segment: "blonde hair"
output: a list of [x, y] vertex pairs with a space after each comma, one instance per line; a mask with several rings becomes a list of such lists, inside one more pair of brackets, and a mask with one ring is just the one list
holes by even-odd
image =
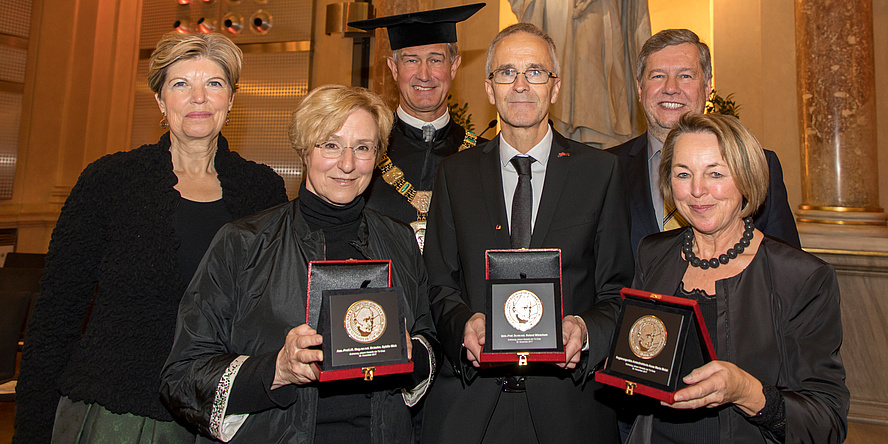
[[769, 182], [769, 171], [764, 151], [754, 135], [734, 117], [718, 114], [702, 114], [686, 113], [668, 134], [661, 152], [661, 161], [659, 169], [659, 187], [667, 206], [674, 209], [674, 198], [672, 186], [672, 165], [676, 141], [681, 135], [689, 133], [709, 133], [716, 136], [720, 154], [726, 163], [737, 188], [743, 196], [746, 202], [739, 217], [744, 218], [755, 213], [766, 199]]
[[156, 94], [160, 94], [166, 78], [167, 69], [173, 64], [181, 60], [190, 60], [202, 58], [216, 62], [222, 68], [232, 95], [236, 90], [242, 65], [243, 53], [229, 38], [217, 33], [203, 34], [182, 34], [174, 31], [166, 34], [158, 43], [149, 60], [148, 73], [148, 87]]
[[327, 85], [316, 88], [304, 97], [293, 114], [288, 129], [290, 143], [303, 160], [315, 145], [326, 140], [343, 126], [351, 112], [361, 109], [370, 113], [377, 125], [377, 162], [387, 149], [389, 133], [394, 121], [393, 113], [378, 95], [362, 87], [350, 87], [339, 85]]

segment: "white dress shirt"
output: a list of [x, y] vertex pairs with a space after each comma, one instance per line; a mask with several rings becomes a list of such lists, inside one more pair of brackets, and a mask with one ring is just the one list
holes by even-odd
[[546, 134], [541, 141], [524, 155], [510, 145], [500, 136], [500, 156], [503, 192], [508, 222], [511, 227], [511, 212], [512, 202], [519, 176], [510, 161], [514, 156], [530, 156], [536, 160], [531, 165], [531, 180], [533, 197], [531, 221], [531, 233], [535, 223], [545, 180], [546, 169], [553, 138], [553, 133], [550, 125]]
[[399, 106], [396, 111], [400, 120], [415, 128], [420, 129], [426, 124], [430, 123], [435, 127], [436, 131], [442, 129], [449, 123], [450, 119], [449, 112], [446, 112], [440, 117], [431, 122], [427, 122], [410, 115]]

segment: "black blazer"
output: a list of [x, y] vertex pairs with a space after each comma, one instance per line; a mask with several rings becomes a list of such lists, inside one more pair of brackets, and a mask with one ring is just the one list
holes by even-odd
[[[813, 442], [838, 443], [845, 441], [850, 394], [845, 384], [845, 372], [841, 356], [842, 330], [839, 284], [833, 267], [819, 258], [766, 236], [750, 264], [738, 275], [716, 281], [717, 322], [707, 327], [715, 330], [717, 359], [733, 363], [759, 380], [765, 386], [775, 386], [784, 398], [787, 443]], [[676, 294], [688, 266], [679, 253], [683, 239], [680, 229], [648, 236], [640, 245], [637, 271], [632, 288], [670, 295]], [[739, 443], [776, 442], [771, 433], [750, 423], [734, 408], [724, 406], [717, 408], [719, 419], [719, 443]], [[649, 443], [650, 417], [640, 416], [634, 432], [626, 443]], [[668, 410], [655, 404], [654, 414]]]
[[[607, 355], [619, 305], [619, 290], [631, 282], [634, 267], [629, 242], [629, 218], [621, 175], [616, 156], [569, 140], [555, 132], [538, 212], [531, 240], [531, 248], [561, 248], [563, 264], [563, 306], [565, 315], [573, 314], [583, 317], [589, 332], [589, 351], [574, 372], [543, 364], [531, 369], [526, 384], [527, 396], [538, 437], [544, 442], [587, 440], [591, 431], [599, 442], [617, 441], [614, 412], [602, 406], [595, 392], [600, 386], [586, 377]], [[475, 312], [485, 312], [486, 298], [484, 253], [487, 249], [510, 248], [509, 227], [505, 209], [499, 154], [499, 137], [487, 143], [445, 159], [438, 172], [426, 235], [424, 256], [429, 273], [431, 311], [447, 358], [426, 402], [423, 441], [480, 442], [501, 390], [501, 385], [488, 370], [477, 371], [467, 364], [462, 343], [465, 324]]]
[[[659, 226], [657, 222], [650, 193], [650, 178], [648, 168], [648, 137], [645, 133], [640, 136], [607, 150], [619, 157], [628, 197], [631, 217], [631, 237], [632, 253], [636, 254], [639, 241], [645, 236], [659, 232]], [[773, 151], [764, 149], [769, 169], [769, 185], [766, 199], [759, 212], [754, 215], [754, 222], [757, 229], [792, 245], [800, 248], [800, 241], [793, 214], [788, 203], [781, 165], [777, 156]]]

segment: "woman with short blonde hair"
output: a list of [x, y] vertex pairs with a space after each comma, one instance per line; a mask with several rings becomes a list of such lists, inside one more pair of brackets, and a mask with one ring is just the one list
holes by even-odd
[[834, 268], [818, 258], [757, 230], [751, 217], [766, 199], [768, 170], [764, 152], [755, 137], [736, 118], [714, 114], [698, 115], [687, 113], [669, 133], [661, 153], [660, 186], [665, 202], [675, 208], [689, 226], [647, 236], [639, 245], [633, 288], [697, 301], [717, 358], [683, 375], [673, 403], [634, 403], [641, 410], [626, 443], [673, 442], [689, 443], [842, 442], [846, 435], [850, 397], [841, 356], [842, 333], [839, 286]]
[[[236, 443], [295, 442], [320, 443], [359, 442], [416, 443], [409, 407], [416, 405], [428, 389], [435, 372], [436, 353], [440, 357], [429, 310], [427, 272], [411, 228], [365, 207], [365, 193], [381, 152], [385, 150], [393, 115], [380, 98], [364, 88], [330, 85], [312, 90], [299, 104], [289, 128], [290, 141], [306, 165], [298, 199], [223, 227], [182, 300], [175, 342], [163, 372], [161, 394], [168, 406], [215, 440]], [[392, 286], [398, 286], [404, 318], [404, 328], [407, 357], [415, 362], [413, 373], [362, 381], [318, 383], [317, 367], [323, 360], [325, 351], [319, 346], [333, 340], [332, 332], [323, 337], [311, 324], [307, 299], [309, 262], [323, 260], [364, 260], [390, 260]]]

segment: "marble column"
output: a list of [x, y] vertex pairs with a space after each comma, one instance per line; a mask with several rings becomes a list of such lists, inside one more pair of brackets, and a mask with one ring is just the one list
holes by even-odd
[[[382, 96], [392, 109], [397, 107], [399, 100], [397, 86], [387, 65], [387, 60], [391, 53], [390, 45], [386, 28], [382, 28], [375, 31], [375, 42], [373, 60], [371, 67], [370, 89]], [[433, 0], [428, 0], [374, 0], [375, 17], [381, 17], [433, 9]]]
[[876, 130], [872, 0], [795, 0], [796, 50], [802, 169], [802, 202], [797, 213], [800, 234], [838, 234], [888, 238], [887, 215], [879, 205]]

